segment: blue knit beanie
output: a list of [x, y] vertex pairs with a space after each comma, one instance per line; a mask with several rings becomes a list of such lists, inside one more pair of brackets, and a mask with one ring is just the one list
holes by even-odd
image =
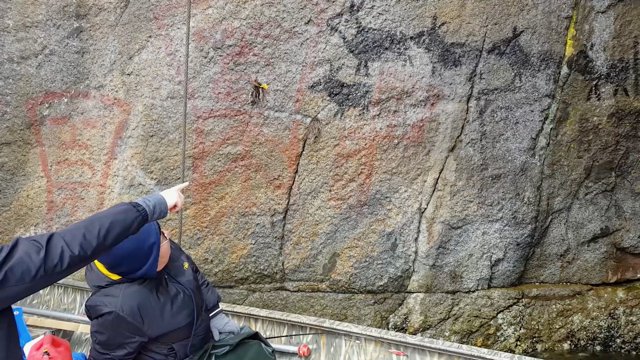
[[152, 278], [156, 276], [159, 257], [160, 243], [160, 227], [158, 223], [154, 221], [143, 226], [138, 233], [131, 236], [99, 258], [98, 261], [111, 273], [121, 277], [133, 280], [145, 278]]

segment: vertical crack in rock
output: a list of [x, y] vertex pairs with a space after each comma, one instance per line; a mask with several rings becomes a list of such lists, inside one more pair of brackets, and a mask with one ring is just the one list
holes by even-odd
[[[466, 102], [465, 117], [461, 129], [454, 142], [450, 149], [444, 165], [440, 172], [439, 177], [445, 167], [450, 155], [456, 148], [463, 134], [466, 125], [468, 121], [469, 117], [470, 104], [473, 96], [476, 82], [477, 75], [477, 71], [480, 64], [485, 47], [487, 31], [484, 32], [483, 38], [480, 52], [478, 58], [470, 75], [471, 84], [469, 93], [467, 97]], [[433, 191], [435, 193], [435, 186]]]
[[474, 92], [478, 69], [484, 52], [487, 34], [486, 30], [483, 36], [480, 52], [468, 79], [471, 81], [470, 89], [466, 101], [466, 105], [465, 116], [460, 130], [448, 151], [431, 190], [429, 197], [425, 205], [419, 207], [416, 235], [414, 239], [414, 257], [412, 267], [412, 274], [409, 279], [413, 278], [415, 272], [416, 264], [419, 255], [418, 252], [418, 245], [421, 233], [421, 224], [425, 214], [430, 205], [440, 181], [441, 176], [451, 155], [456, 149], [464, 131], [466, 123], [468, 122], [470, 105]]
[[292, 192], [297, 180], [300, 164], [308, 142], [309, 138], [315, 138], [319, 129], [319, 123], [318, 116], [324, 109], [323, 107], [310, 121], [305, 132], [300, 152], [297, 158], [292, 181], [287, 193], [287, 198], [282, 221], [282, 226], [280, 240], [280, 255], [281, 259], [282, 281], [285, 281], [284, 248], [285, 231], [287, 219], [290, 207]]
[[474, 92], [477, 75], [477, 70], [481, 61], [485, 46], [487, 32], [485, 31], [482, 42], [481, 49], [479, 53], [478, 58], [470, 74], [469, 79], [471, 83], [470, 89], [466, 101], [465, 116], [459, 132], [447, 153], [447, 155], [439, 172], [426, 204], [421, 211], [423, 215], [429, 206], [437, 188], [442, 174], [451, 155], [457, 147], [460, 141], [469, 118], [470, 105]]
[[[414, 258], [412, 264], [411, 272], [411, 276], [407, 277], [408, 281], [404, 292], [409, 292], [409, 287], [412, 279], [415, 273], [416, 264], [419, 254], [419, 241], [421, 232], [421, 228], [422, 220], [426, 211], [427, 207], [422, 208], [418, 208], [417, 224], [416, 235], [414, 239]], [[437, 179], [436, 181], [436, 187], [437, 185]], [[440, 173], [443, 171], [441, 169]], [[438, 179], [440, 175], [439, 173]]]
[[519, 282], [520, 282], [526, 270], [529, 261], [533, 254], [535, 249], [542, 239], [542, 235], [546, 233], [550, 220], [548, 214], [546, 220], [547, 224], [543, 226], [541, 217], [543, 197], [542, 195], [543, 189], [544, 171], [547, 158], [547, 154], [551, 139], [551, 134], [560, 102], [560, 99], [571, 72], [567, 65], [568, 60], [575, 50], [574, 45], [576, 33], [576, 28], [577, 16], [580, 5], [580, 0], [575, 0], [572, 9], [572, 15], [566, 28], [565, 47], [562, 61], [556, 77], [556, 87], [553, 99], [549, 107], [548, 113], [539, 130], [535, 138], [534, 157], [539, 167], [538, 178], [538, 183], [536, 187], [537, 197], [537, 207], [532, 229], [530, 234], [531, 244], [529, 251], [524, 261], [521, 272]]
[[118, 15], [118, 17], [116, 21], [116, 26], [117, 28], [120, 24], [121, 20], [128, 9], [130, 5], [130, 0], [124, 0], [124, 5], [123, 9]]

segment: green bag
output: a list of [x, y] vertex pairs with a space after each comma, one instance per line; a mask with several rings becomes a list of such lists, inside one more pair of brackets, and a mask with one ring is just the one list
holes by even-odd
[[198, 353], [189, 358], [188, 360], [275, 360], [276, 358], [274, 349], [262, 335], [246, 326], [242, 326], [238, 334], [208, 344]]

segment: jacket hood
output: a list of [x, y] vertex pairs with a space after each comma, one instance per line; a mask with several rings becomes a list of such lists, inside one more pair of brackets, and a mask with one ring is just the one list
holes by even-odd
[[93, 292], [94, 291], [104, 288], [108, 287], [113, 284], [131, 282], [134, 280], [129, 280], [122, 278], [118, 280], [114, 280], [101, 273], [96, 266], [95, 262], [91, 262], [85, 269], [85, 280]]
[[130, 280], [135, 280], [156, 277], [160, 247], [160, 228], [158, 222], [151, 222], [142, 227], [138, 233], [132, 235], [100, 257], [93, 264], [100, 273], [112, 280], [119, 280], [123, 278]]

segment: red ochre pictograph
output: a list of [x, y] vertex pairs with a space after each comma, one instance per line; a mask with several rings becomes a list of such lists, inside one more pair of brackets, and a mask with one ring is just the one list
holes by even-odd
[[193, 184], [196, 201], [208, 201], [220, 187], [242, 187], [240, 192], [229, 192], [225, 196], [235, 194], [240, 198], [227, 202], [243, 209], [254, 209], [259, 205], [254, 194], [253, 184], [260, 184], [261, 190], [269, 196], [286, 194], [292, 181], [300, 154], [303, 127], [300, 121], [294, 121], [286, 132], [269, 131], [263, 124], [265, 118], [261, 112], [232, 109], [206, 111], [198, 116], [194, 130], [195, 142], [193, 154]]
[[396, 143], [411, 146], [422, 146], [426, 135], [426, 126], [431, 119], [425, 118], [409, 126], [406, 131], [395, 124], [387, 125], [383, 130], [369, 131], [365, 129], [352, 129], [345, 132], [341, 135], [338, 145], [335, 149], [334, 171], [331, 175], [330, 203], [335, 207], [340, 208], [347, 206], [364, 207], [370, 197], [374, 179], [376, 175], [376, 170], [386, 144]]
[[46, 181], [46, 211], [48, 222], [76, 220], [80, 216], [99, 210], [104, 204], [106, 189], [116, 155], [117, 146], [123, 135], [131, 112], [130, 105], [123, 100], [109, 96], [103, 96], [86, 91], [64, 91], [60, 92], [49, 92], [29, 100], [26, 105], [26, 110], [38, 149], [41, 168]]
[[369, 110], [365, 115], [373, 120], [360, 126], [351, 127], [341, 134], [334, 153], [334, 172], [331, 176], [330, 202], [334, 207], [341, 208], [348, 206], [360, 207], [365, 206], [370, 197], [378, 166], [389, 144], [395, 144], [395, 146], [424, 147], [427, 139], [427, 125], [434, 119], [434, 112], [443, 99], [442, 91], [433, 85], [420, 85], [416, 79], [412, 80], [410, 74], [402, 73], [387, 70], [381, 72], [375, 82]]
[[[195, 193], [202, 201], [223, 200], [229, 206], [221, 206], [217, 218], [255, 209], [265, 198], [255, 194], [269, 193], [268, 197], [285, 196], [292, 183], [301, 148], [304, 124], [298, 120], [290, 120], [286, 126], [270, 117], [262, 108], [248, 109], [250, 81], [261, 74], [248, 73], [246, 69], [258, 69], [269, 75], [277, 64], [282, 41], [300, 42], [301, 65], [292, 67], [291, 79], [295, 79], [291, 89], [279, 89], [279, 96], [292, 96], [292, 109], [278, 109], [283, 113], [298, 114], [306, 97], [315, 96], [309, 89], [317, 69], [319, 37], [300, 33], [294, 28], [272, 19], [265, 23], [252, 22], [241, 27], [229, 22], [210, 23], [194, 20], [191, 30], [192, 55], [212, 48], [217, 55], [203, 84], [207, 85], [189, 89], [189, 99], [209, 102], [216, 105], [214, 109], [203, 109], [193, 102], [188, 108], [195, 120], [192, 177]], [[367, 125], [361, 128], [352, 128], [339, 135], [338, 143], [332, 154], [334, 172], [328, 175], [331, 190], [330, 201], [338, 208], [350, 205], [364, 205], [370, 196], [379, 164], [388, 144], [400, 142], [408, 146], [425, 146], [427, 124], [433, 119], [434, 111], [443, 98], [441, 90], [435, 87], [421, 84], [410, 70], [383, 69], [372, 80], [372, 91], [369, 108], [362, 114]], [[154, 11], [154, 20], [159, 31], [165, 34], [174, 20], [186, 14], [184, 4], [168, 0]], [[313, 20], [312, 31], [319, 33], [326, 28], [327, 18], [334, 12], [328, 4], [321, 1], [311, 1], [309, 5]], [[202, 0], [193, 0], [192, 5], [192, 18], [198, 19], [198, 12], [207, 10], [212, 4]], [[178, 49], [171, 44], [174, 39], [167, 38], [166, 52], [173, 57]], [[176, 68], [182, 69], [183, 61], [175, 59]], [[219, 193], [221, 187], [234, 187], [223, 194]], [[223, 1], [212, 6], [225, 6]]]

